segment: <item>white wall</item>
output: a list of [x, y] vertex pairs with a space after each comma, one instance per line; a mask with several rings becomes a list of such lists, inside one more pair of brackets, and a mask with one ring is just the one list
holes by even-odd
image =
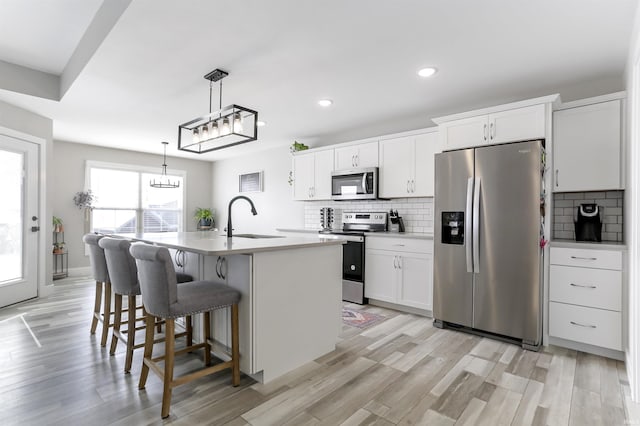
[[[304, 202], [292, 201], [292, 188], [288, 182], [289, 173], [292, 169], [292, 157], [287, 146], [230, 159], [217, 161], [212, 164], [212, 178], [213, 202], [212, 207], [216, 209], [215, 219], [216, 225], [221, 232], [226, 227], [227, 219], [227, 207], [230, 200], [237, 195], [246, 195], [254, 202], [258, 215], [252, 216], [247, 201], [239, 200], [234, 203], [232, 215], [233, 227], [237, 233], [267, 233], [272, 232], [277, 228], [304, 228]], [[239, 194], [239, 175], [263, 170], [263, 192], [247, 193]]]
[[628, 262], [627, 315], [628, 335], [627, 344], [625, 348], [627, 369], [633, 402], [640, 402], [640, 234], [640, 171], [637, 167], [640, 163], [640, 9], [638, 7], [631, 42], [626, 71], [627, 83], [627, 123], [626, 127], [627, 145], [626, 170], [625, 217], [630, 218], [625, 229], [625, 238], [628, 248]]
[[[76, 192], [84, 190], [86, 164], [86, 160], [154, 167], [160, 172], [163, 158], [159, 155], [123, 150], [100, 147], [91, 145], [55, 141], [53, 145], [54, 149], [52, 167], [52, 214], [61, 218], [65, 226], [65, 236], [66, 248], [69, 254], [69, 269], [89, 267], [89, 259], [85, 255], [82, 240], [84, 229], [83, 212], [75, 207], [73, 199]], [[187, 204], [185, 208], [186, 224], [186, 231], [193, 231], [197, 228], [193, 217], [196, 207], [204, 207], [211, 204], [211, 162], [171, 157], [167, 157], [168, 169], [188, 171], [185, 182]], [[51, 226], [51, 214], [46, 221]]]
[[22, 137], [18, 134], [35, 136], [40, 148], [39, 158], [40, 174], [40, 188], [39, 207], [40, 211], [39, 215], [42, 219], [40, 225], [42, 230], [39, 241], [38, 280], [38, 292], [41, 296], [47, 294], [47, 285], [51, 283], [52, 259], [49, 254], [52, 241], [51, 228], [51, 220], [45, 220], [51, 217], [51, 199], [52, 189], [50, 183], [50, 167], [52, 156], [52, 120], [38, 115], [31, 112], [0, 101], [0, 132], [13, 137]]

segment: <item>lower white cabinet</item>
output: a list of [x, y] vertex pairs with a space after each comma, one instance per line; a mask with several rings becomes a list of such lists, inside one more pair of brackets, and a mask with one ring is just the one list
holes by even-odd
[[549, 336], [620, 351], [622, 350], [622, 251], [612, 250], [552, 247], [550, 256], [549, 319]]
[[367, 237], [366, 242], [365, 269], [365, 296], [369, 298], [428, 311], [432, 311], [433, 289], [433, 240], [425, 239], [413, 239], [398, 237]]

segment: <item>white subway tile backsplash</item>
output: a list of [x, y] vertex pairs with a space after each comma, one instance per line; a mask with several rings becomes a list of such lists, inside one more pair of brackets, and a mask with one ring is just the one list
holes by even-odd
[[575, 230], [573, 222], [577, 207], [584, 203], [596, 203], [602, 209], [602, 220], [603, 224], [602, 235], [602, 241], [622, 242], [623, 238], [623, 209], [624, 191], [600, 191], [596, 192], [566, 193], [557, 193], [553, 194], [554, 200], [554, 216], [553, 237], [564, 239], [575, 239]]
[[422, 198], [408, 198], [388, 200], [362, 201], [309, 201], [305, 202], [305, 212], [304, 216], [305, 222], [305, 228], [312, 229], [320, 229], [320, 208], [325, 207], [330, 207], [334, 209], [334, 229], [338, 229], [342, 228], [341, 215], [343, 211], [350, 211], [369, 212], [376, 211], [387, 212], [391, 209], [396, 210], [403, 219], [406, 232], [426, 233], [433, 232], [433, 197], [426, 197]]

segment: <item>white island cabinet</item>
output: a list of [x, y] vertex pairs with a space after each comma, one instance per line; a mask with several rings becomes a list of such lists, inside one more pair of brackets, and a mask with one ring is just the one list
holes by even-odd
[[[235, 237], [231, 239], [206, 232], [182, 232], [184, 233], [126, 234], [120, 235], [129, 239], [151, 243], [187, 253], [189, 273], [197, 273], [195, 278], [223, 283], [239, 290], [242, 296], [239, 306], [240, 370], [261, 382], [266, 383], [335, 349], [341, 329], [342, 241], [321, 239], [316, 236], [310, 237], [249, 238]], [[229, 347], [228, 313], [222, 310], [212, 317], [212, 328], [216, 344]], [[201, 339], [201, 332], [197, 327], [194, 331], [195, 339]]]

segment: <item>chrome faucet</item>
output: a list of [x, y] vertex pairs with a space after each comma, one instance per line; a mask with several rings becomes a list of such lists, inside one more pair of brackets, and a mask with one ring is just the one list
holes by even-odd
[[227, 230], [226, 228], [227, 234], [227, 238], [231, 238], [232, 236], [232, 220], [231, 215], [232, 205], [236, 200], [240, 199], [244, 199], [250, 203], [251, 207], [251, 211], [254, 216], [258, 214], [253, 203], [248, 197], [242, 195], [234, 197], [230, 201], [228, 207], [228, 217]]

